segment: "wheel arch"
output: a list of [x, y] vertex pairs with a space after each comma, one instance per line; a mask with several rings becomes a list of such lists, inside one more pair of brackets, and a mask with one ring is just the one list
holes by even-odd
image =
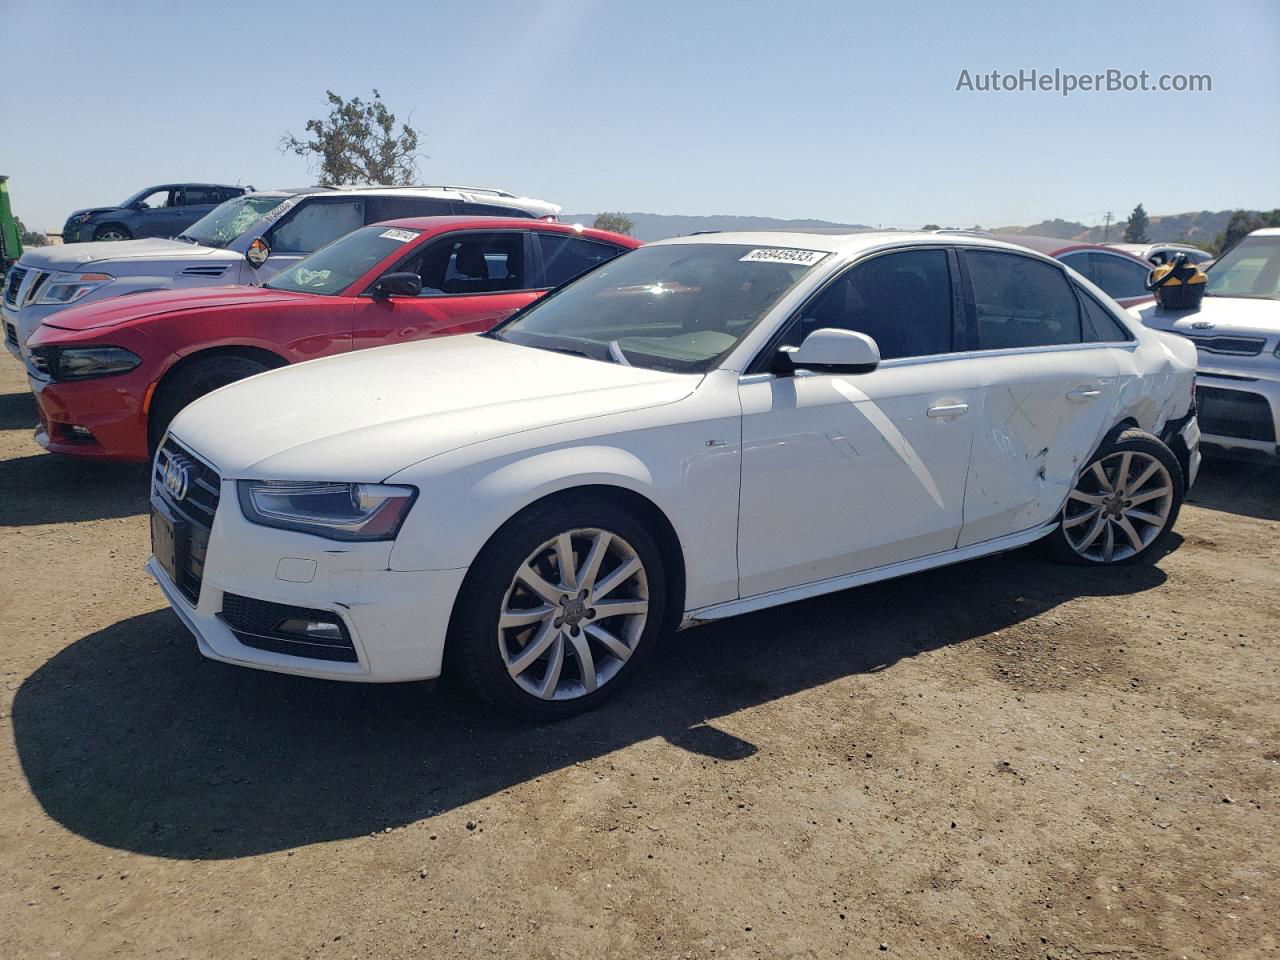
[[153, 431], [153, 413], [163, 402], [166, 391], [170, 390], [180, 381], [183, 374], [201, 362], [220, 356], [235, 356], [257, 361], [272, 369], [287, 365], [287, 359], [267, 349], [246, 344], [226, 344], [199, 350], [181, 357], [164, 371], [151, 390], [145, 405], [149, 436]]
[[131, 238], [135, 236], [134, 229], [128, 224], [119, 220], [107, 220], [107, 221], [92, 224], [95, 239], [99, 232], [109, 228], [115, 228], [125, 233]]

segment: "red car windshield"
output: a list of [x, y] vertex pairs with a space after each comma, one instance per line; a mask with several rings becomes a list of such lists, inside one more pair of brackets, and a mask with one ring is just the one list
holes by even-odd
[[360, 228], [332, 242], [279, 273], [263, 285], [270, 289], [325, 295], [340, 295], [357, 279], [394, 252], [407, 249], [420, 235], [421, 231], [381, 225]]

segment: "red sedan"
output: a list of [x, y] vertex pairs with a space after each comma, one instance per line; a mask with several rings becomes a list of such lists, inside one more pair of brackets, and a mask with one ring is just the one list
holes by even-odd
[[193, 400], [221, 386], [268, 369], [356, 349], [444, 335], [485, 331], [549, 289], [641, 244], [631, 237], [557, 223], [499, 218], [439, 217], [396, 220], [360, 228], [278, 274], [261, 287], [232, 286], [160, 291], [116, 298], [63, 310], [29, 339], [28, 376], [40, 410], [36, 441], [53, 453], [115, 461], [145, 461], [175, 414]]

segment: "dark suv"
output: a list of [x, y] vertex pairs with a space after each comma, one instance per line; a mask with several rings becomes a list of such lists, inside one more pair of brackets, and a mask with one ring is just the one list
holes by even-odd
[[192, 183], [154, 186], [143, 189], [118, 206], [91, 208], [75, 211], [67, 219], [63, 229], [63, 243], [90, 241], [111, 241], [155, 237], [173, 237], [204, 216], [220, 203], [253, 190], [252, 186]]

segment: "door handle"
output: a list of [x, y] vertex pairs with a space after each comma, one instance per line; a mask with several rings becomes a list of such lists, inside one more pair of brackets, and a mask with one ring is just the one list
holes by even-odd
[[1067, 393], [1067, 399], [1079, 403], [1083, 403], [1093, 400], [1101, 395], [1101, 389], [1090, 387], [1079, 387]]
[[944, 418], [957, 417], [962, 415], [968, 411], [969, 407], [968, 403], [950, 403], [946, 404], [941, 404], [931, 407], [926, 411], [929, 418]]

